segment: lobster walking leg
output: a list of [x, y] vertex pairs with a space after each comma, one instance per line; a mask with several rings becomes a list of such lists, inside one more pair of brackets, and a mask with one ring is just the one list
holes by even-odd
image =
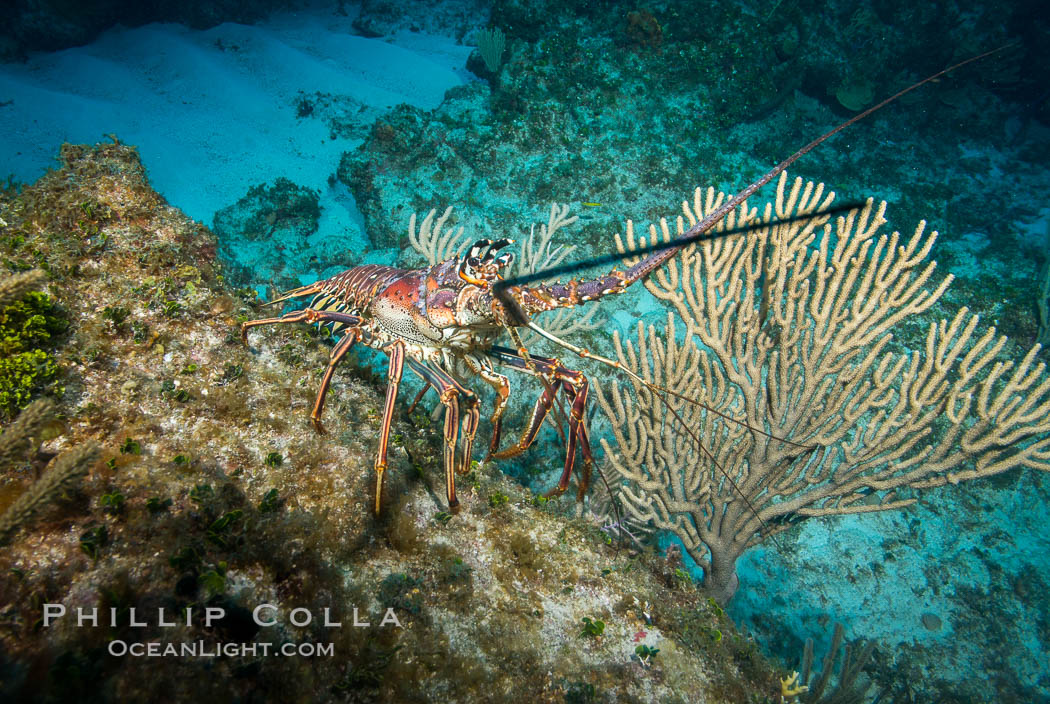
[[407, 413], [410, 415], [412, 414], [420, 402], [424, 397], [426, 393], [431, 387], [430, 383], [425, 381], [423, 387], [417, 395], [408, 409]]
[[490, 420], [492, 427], [492, 436], [485, 460], [491, 458], [498, 448], [501, 436], [502, 422], [502, 416], [506, 409], [510, 394], [510, 387], [507, 377], [496, 372], [488, 359], [471, 355], [464, 355], [463, 360], [471, 370], [475, 372], [481, 379], [493, 387], [497, 394], [497, 398], [494, 410]]
[[358, 327], [362, 321], [359, 316], [333, 311], [327, 311], [308, 308], [288, 313], [279, 317], [247, 321], [241, 325], [241, 339], [247, 344], [247, 330], [252, 327], [270, 324], [306, 322], [311, 323], [336, 323], [350, 326], [349, 330], [332, 351], [311, 415], [311, 419], [318, 434], [326, 434], [320, 421], [325, 398], [335, 367], [355, 343], [362, 339], [362, 330]]
[[[479, 415], [479, 404], [477, 396], [457, 382], [452, 376], [435, 365], [423, 363], [408, 357], [407, 363], [425, 382], [433, 386], [438, 391], [442, 404], [446, 406], [444, 429], [444, 449], [443, 458], [446, 483], [446, 495], [450, 511], [457, 509], [459, 503], [455, 491], [455, 471], [462, 473], [469, 471], [472, 448], [478, 425]], [[456, 451], [459, 439], [460, 413], [460, 397], [466, 405], [462, 421], [463, 447], [461, 457], [457, 464]]]
[[306, 322], [311, 323], [339, 323], [349, 326], [358, 326], [363, 321], [360, 317], [355, 315], [333, 311], [318, 310], [310, 308], [291, 312], [279, 317], [255, 320], [242, 323], [241, 328], [241, 337], [243, 342], [247, 343], [247, 332], [249, 328], [257, 326], [270, 324]]
[[[529, 421], [518, 442], [501, 451], [495, 451], [490, 455], [494, 459], [508, 459], [518, 456], [530, 447], [534, 442], [539, 431], [555, 400], [560, 385], [556, 384], [552, 385], [548, 384], [544, 388], [543, 392], [535, 405]], [[526, 367], [520, 367], [521, 371], [529, 373]]]
[[494, 346], [488, 355], [499, 363], [527, 374], [549, 376], [551, 383], [547, 385], [535, 407], [529, 424], [516, 444], [505, 450], [491, 454], [493, 458], [504, 459], [524, 452], [535, 441], [542, 424], [555, 400], [556, 392], [560, 387], [572, 403], [569, 418], [569, 429], [565, 465], [557, 487], [549, 493], [556, 496], [567, 490], [574, 466], [577, 444], [584, 459], [578, 490], [578, 499], [582, 499], [588, 489], [593, 461], [585, 419], [589, 385], [584, 373], [563, 367], [557, 360], [530, 355], [531, 365], [524, 358], [508, 348]]
[[389, 355], [388, 383], [380, 435], [380, 442], [375, 463], [376, 481], [375, 512], [378, 517], [380, 512], [383, 482], [386, 465], [389, 437], [396, 398], [403, 372], [405, 356], [405, 347], [403, 342], [399, 340], [390, 344], [384, 349]]
[[[579, 439], [580, 452], [584, 460], [577, 492], [577, 501], [582, 502], [589, 486], [593, 464], [593, 457], [590, 450], [589, 437], [585, 416], [587, 409], [586, 404], [588, 397], [589, 385], [584, 374], [580, 372], [573, 372], [579, 375], [578, 382], [567, 380], [563, 382], [567, 394], [572, 394], [572, 389], [576, 391], [570, 414], [570, 431], [567, 450], [567, 456], [574, 457], [576, 443]], [[557, 493], [561, 493], [567, 490], [572, 467], [568, 467], [564, 470], [559, 482]], [[581, 382], [578, 388], [572, 384]]]
[[[497, 392], [497, 400], [495, 408], [490, 420], [493, 430], [493, 434], [485, 461], [492, 457], [498, 447], [501, 435], [502, 419], [510, 394], [510, 389], [507, 377], [496, 372], [487, 360], [469, 355], [463, 357], [465, 363]], [[412, 413], [431, 386], [430, 382], [425, 382], [423, 388], [416, 397], [407, 412]]]
[[313, 409], [311, 413], [311, 419], [318, 434], [325, 434], [321, 421], [324, 402], [335, 367], [355, 343], [361, 339], [362, 333], [358, 328], [351, 328], [349, 332], [342, 338], [332, 350]]

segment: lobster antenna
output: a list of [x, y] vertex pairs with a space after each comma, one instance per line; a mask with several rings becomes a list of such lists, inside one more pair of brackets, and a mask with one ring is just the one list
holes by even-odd
[[[747, 233], [779, 224], [791, 224], [803, 222], [824, 216], [834, 216], [861, 209], [866, 203], [859, 201], [849, 201], [809, 214], [792, 216], [771, 221], [744, 225], [717, 232], [712, 232], [713, 227], [691, 235], [687, 234], [667, 242], [655, 242], [620, 253], [601, 255], [567, 264], [563, 264], [537, 272], [508, 278], [496, 282], [492, 287], [496, 295], [506, 304], [506, 292], [508, 288], [548, 279], [568, 273], [576, 273], [582, 270], [601, 265], [621, 263], [625, 257], [647, 254], [679, 247], [698, 242], [717, 239], [736, 234]], [[510, 310], [512, 317], [524, 325], [528, 318], [518, 305], [513, 305]]]
[[[668, 260], [684, 245], [700, 240], [727, 235], [731, 232], [708, 234], [724, 217], [761, 188], [777, 177], [793, 163], [833, 136], [921, 86], [965, 65], [1014, 46], [1016, 41], [966, 59], [912, 84], [842, 123], [808, 143], [793, 154], [777, 164], [687, 231], [683, 237], [657, 245], [638, 249], [625, 254], [634, 254], [656, 251], [666, 252]], [[519, 318], [519, 324], [524, 325], [528, 318], [516, 303], [508, 303], [507, 289], [511, 286], [519, 285], [569, 272], [577, 271], [580, 267], [619, 261], [623, 255], [617, 254], [599, 257], [582, 262], [554, 267], [535, 274], [508, 278], [493, 285], [494, 292], [509, 308], [512, 315]], [[832, 213], [838, 209], [832, 209], [823, 213]], [[848, 210], [851, 206], [840, 206]], [[657, 268], [663, 261], [652, 267]], [[752, 228], [743, 228], [746, 232]]]
[[[860, 121], [906, 94], [958, 68], [1008, 48], [1011, 44], [1006, 44], [995, 49], [976, 55], [935, 73], [905, 88], [840, 124], [812, 141], [776, 165], [696, 225], [684, 237], [652, 248], [665, 252], [668, 259], [689, 242], [727, 234], [708, 235], [709, 231], [739, 204], [782, 173], [793, 163], [839, 132]], [[492, 291], [519, 325], [526, 326], [547, 339], [585, 359], [592, 359], [621, 370], [634, 380], [653, 391], [725, 477], [763, 525], [767, 525], [730, 475], [717, 461], [660, 392], [666, 392], [688, 401], [685, 397], [647, 382], [638, 375], [616, 361], [593, 354], [544, 330], [532, 321], [508, 292], [509, 287], [556, 275], [556, 268], [525, 277], [517, 277], [497, 282]], [[581, 264], [573, 264], [568, 270], [577, 271]], [[700, 402], [691, 401], [721, 415]], [[784, 439], [775, 438], [800, 447], [805, 447]], [[757, 428], [750, 428], [758, 433], [770, 435]], [[768, 535], [776, 543], [773, 532]], [[653, 262], [657, 267], [664, 262]]]

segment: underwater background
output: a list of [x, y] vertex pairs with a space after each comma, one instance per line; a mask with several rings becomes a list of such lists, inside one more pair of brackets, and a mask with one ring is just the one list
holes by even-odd
[[[325, 415], [329, 436], [316, 436], [307, 418], [331, 345], [324, 335], [290, 326], [252, 331], [251, 350], [230, 337], [238, 322], [277, 314], [256, 304], [363, 263], [415, 268], [428, 264], [408, 234], [433, 208], [474, 239], [508, 237], [524, 244], [546, 224], [568, 263], [613, 252], [625, 225], [675, 217], [697, 186], [734, 193], [814, 138], [883, 98], [951, 64], [1000, 46], [1002, 50], [918, 89], [838, 135], [791, 167], [789, 175], [825, 183], [843, 201], [886, 200], [889, 227], [908, 234], [921, 219], [940, 234], [928, 257], [955, 282], [902, 338], [921, 348], [927, 324], [965, 306], [1010, 339], [1002, 353], [1015, 361], [1050, 335], [1046, 314], [1050, 250], [1050, 15], [1044, 2], [524, 2], [363, 2], [80, 3], [16, 1], [0, 12], [0, 175], [9, 176], [0, 210], [5, 275], [39, 266], [48, 271], [58, 312], [30, 311], [49, 323], [54, 369], [2, 394], [4, 428], [38, 395], [57, 399], [42, 452], [6, 466], [0, 511], [14, 504], [52, 456], [94, 437], [102, 457], [84, 484], [2, 548], [0, 689], [16, 699], [71, 700], [111, 701], [145, 695], [251, 701], [503, 701], [515, 691], [550, 701], [1050, 702], [1049, 477], [1030, 467], [923, 493], [900, 510], [805, 519], [743, 555], [737, 566], [740, 586], [726, 605], [707, 601], [699, 571], [668, 531], [649, 531], [620, 551], [606, 544], [595, 496], [609, 490], [594, 480], [587, 506], [538, 499], [558, 482], [566, 445], [551, 423], [520, 458], [487, 463], [463, 482], [478, 499], [466, 517], [443, 514], [440, 424], [406, 411], [420, 384], [406, 375], [386, 498], [392, 517], [371, 523], [371, 476], [386, 369], [385, 356], [357, 350], [338, 368]], [[250, 612], [259, 599], [319, 606], [394, 604], [408, 626], [404, 633], [345, 630], [333, 661], [239, 661], [205, 666], [124, 660], [105, 654], [105, 642], [128, 634], [127, 625], [88, 637], [72, 628], [55, 635], [37, 624], [42, 603], [129, 608], [218, 603]], [[633, 337], [638, 320], [663, 328], [669, 306], [640, 287], [595, 303], [567, 338], [596, 353], [615, 357], [612, 333]], [[800, 668], [808, 638], [818, 660], [839, 649], [835, 623], [863, 657], [853, 692], [808, 699], [777, 682]], [[506, 435], [523, 427], [542, 387], [514, 378]], [[610, 420], [598, 409], [591, 418], [591, 441], [607, 480], [616, 487], [599, 439], [614, 445]], [[609, 387], [610, 371], [537, 343], [537, 348]], [[251, 625], [203, 636], [243, 642], [257, 636]], [[565, 204], [575, 220], [555, 228], [551, 204]], [[773, 199], [772, 184], [754, 202]]]

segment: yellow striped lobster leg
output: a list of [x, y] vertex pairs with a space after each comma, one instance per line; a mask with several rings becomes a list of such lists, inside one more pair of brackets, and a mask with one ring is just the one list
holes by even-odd
[[563, 367], [558, 360], [530, 355], [529, 362], [509, 348], [494, 346], [487, 354], [492, 359], [503, 365], [527, 374], [547, 379], [543, 393], [535, 405], [529, 424], [516, 444], [504, 450], [490, 455], [496, 459], [506, 459], [520, 454], [533, 444], [556, 399], [557, 392], [560, 387], [571, 402], [565, 464], [557, 487], [549, 492], [548, 496], [559, 495], [566, 491], [575, 465], [577, 445], [584, 459], [578, 489], [578, 499], [582, 500], [589, 485], [593, 461], [585, 417], [589, 383], [583, 373]]
[[[445, 406], [444, 439], [444, 450], [443, 457], [446, 482], [446, 495], [450, 511], [456, 511], [459, 505], [455, 489], [455, 474], [457, 470], [461, 473], [469, 471], [472, 450], [480, 415], [478, 398], [473, 392], [464, 387], [445, 371], [436, 366], [420, 362], [410, 358], [406, 361], [411, 369], [438, 391], [441, 402]], [[457, 462], [456, 452], [460, 433], [460, 399], [467, 405], [462, 420], [463, 447], [461, 456]]]
[[338, 342], [331, 352], [330, 359], [323, 376], [322, 382], [311, 413], [311, 419], [318, 434], [325, 434], [321, 420], [324, 402], [335, 367], [355, 343], [361, 339], [362, 333], [359, 328], [354, 327]]
[[383, 417], [380, 432], [380, 441], [375, 464], [376, 480], [375, 515], [380, 515], [383, 482], [386, 465], [389, 438], [396, 398], [403, 373], [405, 357], [405, 346], [403, 341], [398, 340], [382, 349], [389, 355], [388, 382]]

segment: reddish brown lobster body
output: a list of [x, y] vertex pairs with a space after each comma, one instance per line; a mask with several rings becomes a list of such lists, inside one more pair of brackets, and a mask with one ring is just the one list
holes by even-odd
[[[393, 410], [405, 365], [438, 392], [444, 411], [444, 467], [449, 508], [457, 507], [454, 474], [468, 471], [479, 418], [479, 398], [457, 378], [455, 369], [467, 368], [491, 385], [498, 392], [488, 457], [507, 458], [525, 451], [534, 441], [559, 389], [563, 390], [571, 404], [566, 462], [556, 493], [565, 492], [574, 467], [577, 444], [584, 460], [580, 491], [586, 490], [592, 460], [585, 419], [588, 382], [582, 373], [565, 368], [558, 360], [526, 355], [525, 351], [496, 346], [496, 339], [504, 329], [529, 324], [514, 317], [572, 305], [624, 289], [629, 280], [620, 271], [592, 281], [509, 289], [516, 309], [512, 314], [494, 294], [492, 286], [514, 259], [511, 254], [496, 254], [512, 241], [476, 241], [468, 256], [451, 258], [424, 269], [407, 270], [375, 265], [354, 267], [328, 279], [290, 291], [274, 302], [313, 294], [309, 307], [280, 317], [250, 321], [241, 326], [244, 338], [250, 327], [272, 323], [303, 322], [324, 324], [342, 336], [333, 349], [311, 415], [317, 431], [323, 432], [320, 421], [325, 397], [335, 367], [355, 343], [360, 343], [386, 353], [390, 358], [386, 399], [375, 467], [377, 475], [375, 509], [379, 513]], [[508, 379], [496, 371], [496, 365], [543, 377], [545, 388], [518, 443], [503, 451], [497, 451], [501, 434], [501, 420], [510, 392]]]

